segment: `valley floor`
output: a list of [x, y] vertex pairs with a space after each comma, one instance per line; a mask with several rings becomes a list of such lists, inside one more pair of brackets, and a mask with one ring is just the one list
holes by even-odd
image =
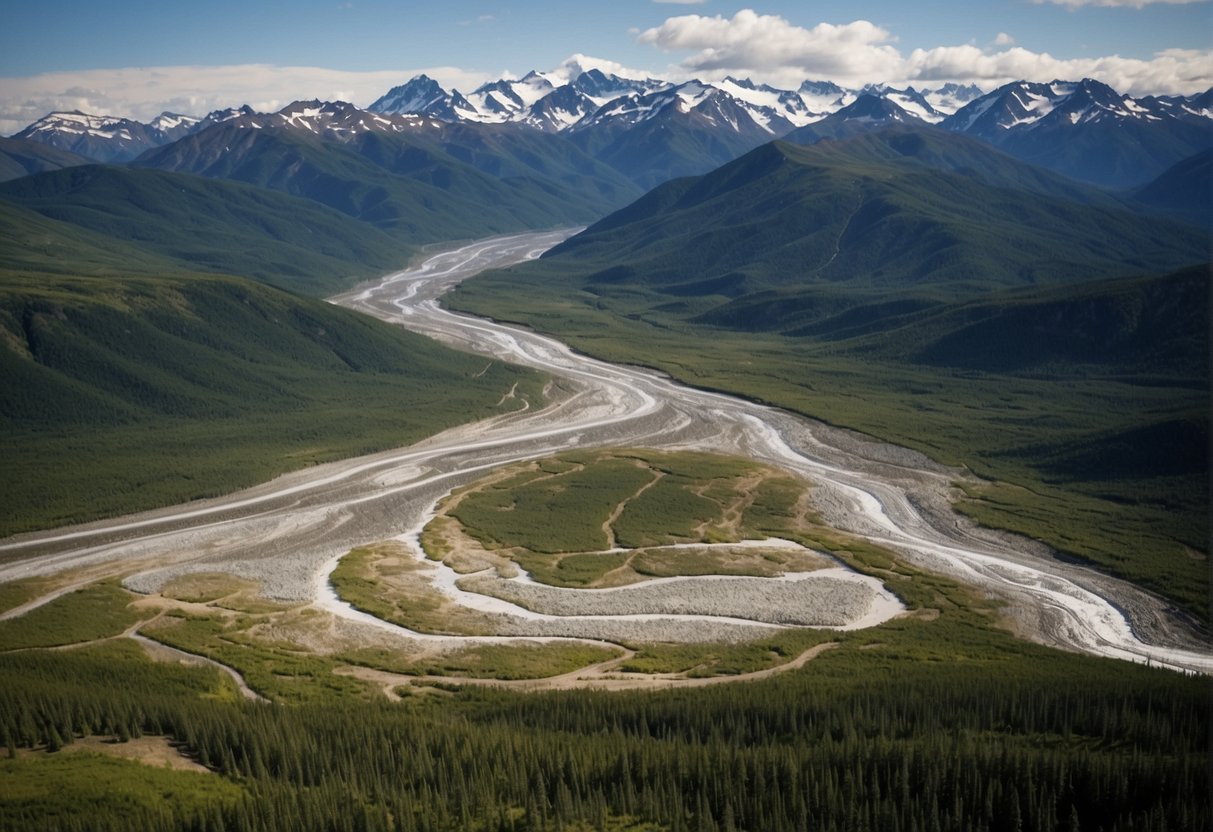
[[500, 466], [578, 447], [626, 446], [725, 452], [780, 467], [813, 483], [813, 505], [829, 525], [894, 551], [908, 564], [973, 586], [1005, 603], [1003, 613], [1021, 634], [1043, 643], [1100, 655], [1210, 672], [1213, 660], [1155, 598], [1125, 583], [1057, 561], [1031, 542], [979, 528], [955, 515], [949, 504], [963, 473], [934, 464], [922, 456], [733, 398], [684, 388], [650, 372], [606, 364], [576, 355], [552, 339], [440, 310], [435, 299], [461, 279], [489, 266], [536, 256], [563, 236], [561, 232], [492, 239], [435, 256], [416, 269], [399, 273], [336, 300], [341, 303], [493, 358], [531, 365], [555, 377], [544, 401], [526, 402], [510, 414], [448, 431], [410, 448], [312, 468], [225, 498], [80, 527], [18, 537], [0, 544], [0, 581], [30, 579], [86, 567], [98, 574], [121, 574], [131, 588], [150, 593], [190, 574], [220, 572], [258, 584], [265, 598], [294, 605], [322, 597], [331, 563], [355, 547], [416, 533], [442, 496]]

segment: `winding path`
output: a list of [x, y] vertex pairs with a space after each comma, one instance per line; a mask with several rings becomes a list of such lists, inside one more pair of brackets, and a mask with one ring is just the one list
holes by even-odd
[[[416, 533], [441, 495], [499, 465], [579, 447], [624, 446], [712, 450], [746, 456], [803, 475], [816, 483], [815, 498], [829, 522], [901, 551], [911, 561], [1006, 598], [1020, 629], [1039, 641], [1089, 653], [1213, 674], [1213, 655], [1175, 626], [1163, 603], [1125, 583], [1054, 560], [1037, 545], [967, 524], [947, 507], [947, 493], [957, 474], [918, 455], [736, 398], [687, 388], [651, 371], [609, 364], [576, 354], [553, 338], [441, 309], [436, 299], [457, 282], [482, 270], [536, 257], [570, 232], [546, 232], [493, 238], [434, 255], [416, 268], [396, 273], [333, 301], [488, 357], [532, 366], [556, 378], [563, 394], [545, 407], [534, 406], [439, 434], [412, 447], [311, 468], [226, 497], [73, 528], [0, 541], [0, 582], [102, 563], [146, 569], [127, 584], [151, 591], [182, 571], [222, 571], [260, 581], [270, 597], [315, 601], [322, 594], [329, 564], [356, 545]], [[354, 618], [342, 604], [329, 607]]]

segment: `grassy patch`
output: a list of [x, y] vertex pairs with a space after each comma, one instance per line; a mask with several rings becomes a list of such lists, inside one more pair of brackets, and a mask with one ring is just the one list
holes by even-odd
[[25, 648], [59, 646], [107, 638], [118, 635], [140, 619], [140, 615], [128, 607], [134, 597], [114, 582], [104, 582], [76, 590], [33, 609], [21, 616], [0, 622], [0, 650], [13, 650]]
[[0, 759], [0, 814], [9, 820], [0, 823], [2, 828], [17, 828], [16, 819], [24, 818], [65, 828], [92, 823], [99, 817], [120, 816], [126, 812], [143, 819], [158, 817], [170, 823], [174, 812], [187, 816], [206, 808], [234, 804], [245, 792], [241, 787], [222, 777], [207, 773], [174, 771], [94, 753], [82, 752], [73, 754], [30, 755], [15, 759]]
[[38, 597], [51, 588], [52, 582], [45, 578], [29, 578], [0, 584], [0, 613], [12, 609]]
[[312, 653], [293, 644], [272, 644], [249, 635], [248, 630], [257, 622], [247, 617], [232, 619], [209, 616], [189, 616], [170, 614], [145, 629], [145, 635], [170, 646], [212, 659], [237, 670], [252, 689], [276, 703], [296, 705], [332, 702], [344, 699], [371, 699], [375, 694], [369, 686], [355, 679], [336, 675], [332, 672], [337, 663], [332, 658]]
[[[770, 574], [779, 557], [771, 552], [758, 562], [750, 552], [731, 559], [728, 554], [701, 550], [655, 552], [660, 546], [677, 543], [716, 543], [796, 533], [807, 520], [804, 502], [807, 486], [787, 475], [744, 460], [701, 453], [628, 450], [572, 453], [526, 465], [461, 490], [423, 533], [422, 540], [430, 557], [441, 551], [449, 563], [462, 532], [495, 554], [511, 558], [540, 582], [569, 587], [616, 585], [637, 580], [640, 574], [708, 574], [719, 565], [722, 574]], [[602, 552], [609, 544], [640, 552]]]
[[805, 572], [833, 565], [829, 559], [799, 549], [765, 548], [747, 548], [728, 549], [649, 549], [638, 552], [630, 563], [632, 569], [642, 575], [656, 577], [707, 575], [728, 575], [766, 577], [774, 577], [790, 572]]
[[174, 578], [161, 589], [161, 594], [166, 597], [192, 603], [210, 603], [251, 588], [250, 582], [220, 573], [191, 573]]
[[536, 476], [535, 471], [525, 471], [517, 477], [494, 483], [465, 496], [450, 512], [463, 526], [466, 531], [488, 548], [519, 547], [538, 553], [582, 552], [607, 549], [608, 539], [603, 527], [614, 510], [650, 481], [652, 474], [647, 468], [628, 459], [612, 458], [596, 463], [592, 472], [579, 468], [549, 476]]
[[537, 679], [561, 675], [619, 656], [618, 651], [608, 647], [585, 644], [562, 642], [536, 643], [520, 642], [516, 644], [477, 645], [422, 658], [403, 656], [389, 651], [365, 650], [342, 654], [343, 658], [352, 663], [409, 675], [446, 676], [470, 678], [490, 678], [504, 680]]
[[498, 402], [514, 385], [519, 400], [542, 401], [540, 378], [529, 371], [459, 353], [403, 330], [333, 306], [233, 278], [200, 275], [165, 277], [110, 275], [82, 277], [0, 271], [0, 423], [6, 435], [6, 477], [0, 485], [0, 536], [222, 494], [302, 467], [407, 444], [453, 425], [517, 408], [521, 401]]
[[445, 595], [429, 586], [425, 579], [414, 575], [422, 566], [383, 552], [380, 547], [358, 547], [343, 557], [330, 576], [330, 580], [339, 597], [356, 608], [382, 619], [419, 632], [456, 635], [479, 635], [491, 632], [491, 621], [486, 617], [454, 605]]
[[635, 644], [636, 655], [620, 665], [620, 671], [651, 674], [684, 674], [691, 678], [740, 675], [774, 668], [793, 660], [805, 651], [819, 644], [838, 640], [838, 634], [831, 631], [797, 629], [788, 631], [750, 643], [705, 645], [699, 644]]
[[550, 585], [564, 587], [582, 587], [599, 584], [606, 575], [628, 564], [631, 557], [626, 553], [592, 553], [557, 555], [521, 553], [513, 555], [513, 559], [535, 580]]

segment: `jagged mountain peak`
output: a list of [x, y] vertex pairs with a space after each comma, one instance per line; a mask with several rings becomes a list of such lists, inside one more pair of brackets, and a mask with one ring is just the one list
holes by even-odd
[[[343, 139], [369, 131], [440, 130], [444, 124], [483, 123], [567, 134], [578, 145], [628, 157], [627, 165], [665, 172], [697, 172], [708, 160], [721, 161], [771, 138], [812, 141], [889, 122], [922, 121], [982, 139], [1012, 153], [1098, 182], [1132, 184], [1213, 143], [1213, 90], [1196, 96], [1150, 96], [1134, 99], [1095, 79], [1012, 82], [986, 94], [974, 86], [951, 83], [932, 88], [874, 83], [855, 91], [826, 80], [805, 80], [795, 89], [783, 89], [745, 77], [679, 81], [639, 78], [609, 62], [575, 55], [553, 70], [487, 81], [466, 95], [422, 73], [388, 91], [364, 111], [347, 102], [298, 101], [275, 113], [257, 113], [247, 106], [215, 111], [201, 119], [165, 112], [148, 124], [118, 117], [71, 112], [51, 113], [17, 135], [100, 161], [127, 161], [148, 149], [227, 122], [242, 128], [296, 128]], [[1084, 173], [1086, 162], [1074, 162], [1080, 154], [1063, 136], [1067, 130], [1090, 132], [1088, 156], [1106, 158], [1111, 169], [1099, 174]], [[643, 145], [612, 144], [627, 130], [673, 129], [666, 138], [652, 132]], [[702, 160], [685, 169], [674, 156], [681, 154]], [[1097, 137], [1105, 126], [1121, 131]], [[695, 132], [695, 140], [686, 140], [679, 131]], [[646, 153], [662, 161], [643, 164]], [[1030, 131], [1042, 138], [1022, 139]]]
[[379, 114], [407, 114], [428, 115], [447, 120], [464, 120], [473, 118], [478, 110], [457, 90], [447, 91], [436, 81], [425, 74], [421, 74], [394, 88], [371, 104], [368, 110]]
[[917, 118], [887, 95], [868, 92], [858, 96], [855, 101], [834, 113], [830, 118], [837, 120], [865, 120], [885, 122], [910, 122]]
[[171, 131], [154, 125], [119, 116], [87, 114], [77, 110], [52, 112], [39, 119], [18, 133], [12, 138], [32, 140], [100, 162], [124, 162], [135, 158], [147, 149], [168, 143], [183, 134], [178, 128]]

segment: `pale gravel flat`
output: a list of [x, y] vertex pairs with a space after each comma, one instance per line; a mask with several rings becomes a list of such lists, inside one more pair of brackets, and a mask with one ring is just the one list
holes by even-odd
[[746, 577], [696, 577], [656, 584], [647, 583], [606, 590], [566, 589], [485, 576], [464, 579], [459, 583], [462, 589], [500, 598], [542, 614], [557, 616], [613, 616], [643, 614], [672, 615], [699, 615], [747, 619], [766, 624], [789, 626], [843, 626], [864, 616], [871, 607], [874, 593], [869, 586], [839, 578], [808, 577], [786, 581]]

